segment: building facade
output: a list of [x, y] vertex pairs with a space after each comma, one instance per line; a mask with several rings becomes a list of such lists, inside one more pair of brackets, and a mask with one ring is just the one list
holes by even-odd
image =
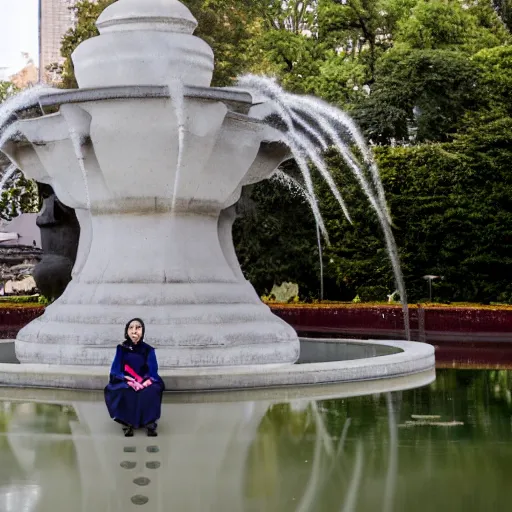
[[73, 13], [71, 8], [78, 0], [39, 0], [39, 80], [46, 82], [52, 82], [54, 78], [53, 74], [47, 70], [49, 66], [56, 63], [60, 65], [63, 61], [60, 52], [62, 38], [67, 31], [73, 26], [74, 20]]

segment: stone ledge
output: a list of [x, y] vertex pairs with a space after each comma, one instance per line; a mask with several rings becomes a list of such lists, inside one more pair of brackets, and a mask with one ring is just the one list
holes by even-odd
[[[394, 377], [385, 379], [351, 382], [334, 383], [321, 385], [292, 386], [276, 388], [244, 389], [225, 391], [211, 391], [206, 393], [194, 392], [173, 392], [164, 394], [163, 403], [168, 404], [185, 403], [192, 404], [237, 402], [248, 401], [254, 402], [269, 401], [280, 403], [284, 401], [291, 401], [327, 400], [408, 390], [428, 385], [435, 380], [435, 369], [401, 377]], [[95, 391], [64, 389], [0, 387], [0, 401], [19, 401], [52, 404], [66, 404], [103, 402], [103, 391]]]
[[[435, 365], [434, 348], [428, 344], [400, 341], [375, 341], [329, 340], [318, 341], [348, 345], [392, 347], [401, 351], [394, 354], [358, 359], [289, 365], [269, 365], [198, 368], [183, 368], [160, 371], [168, 391], [217, 391], [239, 389], [272, 388], [291, 386], [318, 385], [367, 381], [402, 377], [427, 372], [434, 372]], [[0, 364], [0, 386], [102, 390], [108, 380], [108, 367], [68, 366], [60, 366], [36, 364]]]
[[[134, 99], [170, 98], [170, 93], [167, 86], [157, 85], [146, 85], [132, 86], [113, 86], [94, 88], [85, 88], [73, 90], [52, 91], [41, 95], [40, 100], [41, 107], [46, 108], [69, 103], [78, 103], [103, 100]], [[238, 113], [247, 114], [253, 103], [252, 93], [241, 89], [206, 87], [190, 85], [186, 85], [183, 92], [186, 98], [215, 101], [222, 101], [228, 104], [231, 110]]]

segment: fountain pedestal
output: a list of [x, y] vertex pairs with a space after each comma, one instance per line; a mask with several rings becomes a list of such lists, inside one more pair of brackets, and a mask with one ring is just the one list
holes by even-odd
[[92, 230], [94, 235], [86, 263], [81, 273], [71, 281], [62, 297], [46, 309], [44, 316], [32, 322], [19, 333], [16, 345], [17, 357], [23, 362], [43, 362], [64, 364], [107, 365], [111, 362], [113, 348], [122, 336], [122, 325], [128, 319], [138, 316], [146, 321], [148, 341], [157, 348], [161, 367], [188, 366], [215, 366], [293, 362], [298, 355], [295, 345], [296, 335], [292, 328], [271, 313], [268, 307], [262, 304], [249, 282], [237, 279], [225, 258], [219, 242], [217, 213], [203, 214], [145, 211], [140, 208], [136, 213], [92, 213]]
[[[63, 203], [80, 210], [79, 220], [83, 228], [72, 280], [63, 295], [47, 309], [44, 315], [24, 328], [17, 336], [16, 353], [21, 363], [103, 366], [111, 364], [114, 347], [122, 340], [125, 321], [140, 316], [147, 324], [147, 340], [158, 349], [159, 364], [164, 368], [295, 363], [299, 354], [299, 341], [294, 330], [262, 304], [252, 286], [243, 278], [230, 242], [230, 221], [220, 212], [238, 200], [242, 186], [268, 177], [287, 154], [280, 143], [281, 134], [248, 115], [253, 103], [250, 95], [241, 91], [209, 89], [213, 66], [213, 54], [207, 44], [192, 35], [196, 23], [189, 10], [176, 0], [120, 0], [106, 9], [97, 22], [101, 35], [82, 43], [73, 56], [79, 86], [91, 88], [53, 96], [59, 112], [16, 122], [16, 129], [27, 140], [3, 148], [28, 176], [52, 185]], [[160, 85], [159, 92], [148, 92], [147, 84]]]

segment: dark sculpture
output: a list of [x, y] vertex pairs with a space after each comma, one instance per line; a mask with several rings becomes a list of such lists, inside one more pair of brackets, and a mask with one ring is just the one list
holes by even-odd
[[60, 297], [71, 280], [71, 274], [76, 258], [80, 233], [80, 227], [74, 210], [61, 203], [54, 192], [51, 186], [38, 183], [39, 193], [43, 201], [43, 206], [37, 218], [37, 224], [40, 228], [43, 257], [41, 261], [34, 269], [33, 275], [39, 290], [45, 297], [52, 301]]

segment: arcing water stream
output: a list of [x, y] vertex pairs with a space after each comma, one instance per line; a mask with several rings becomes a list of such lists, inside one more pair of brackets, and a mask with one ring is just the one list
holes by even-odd
[[[391, 227], [391, 221], [379, 172], [371, 151], [355, 124], [344, 112], [316, 98], [295, 95], [285, 92], [273, 79], [252, 75], [247, 75], [239, 78], [238, 84], [245, 89], [254, 90], [268, 99], [286, 128], [284, 136], [293, 154], [303, 178], [305, 187], [296, 182], [293, 188], [300, 187], [313, 212], [318, 228], [328, 243], [328, 234], [322, 218], [314, 190], [310, 167], [310, 161], [327, 183], [347, 219], [351, 222], [349, 211], [323, 156], [323, 152], [329, 147], [334, 147], [341, 155], [363, 190], [376, 214], [383, 231], [386, 245], [403, 307], [406, 338], [410, 340], [410, 333], [406, 291], [400, 267], [398, 251]], [[4, 142], [16, 134], [12, 121], [16, 112], [38, 104], [41, 94], [55, 90], [47, 86], [41, 85], [27, 89], [5, 101], [0, 107], [0, 139]], [[179, 130], [179, 149], [177, 167], [175, 177], [172, 211], [174, 211], [177, 191], [179, 184], [184, 138], [184, 94], [182, 85], [172, 82], [168, 84], [170, 95], [174, 99]], [[5, 174], [0, 184], [0, 195], [3, 188], [16, 169], [8, 168], [10, 175]], [[345, 143], [342, 133], [348, 134], [350, 140]], [[81, 153], [77, 151], [77, 157], [83, 167], [84, 162], [80, 157]], [[359, 154], [360, 158], [351, 150], [354, 145]]]
[[[391, 220], [387, 206], [384, 190], [377, 166], [370, 149], [355, 124], [346, 113], [318, 99], [290, 94], [286, 92], [271, 78], [246, 74], [238, 79], [239, 86], [254, 91], [271, 101], [275, 112], [286, 127], [286, 139], [303, 176], [308, 195], [312, 198], [310, 203], [314, 209], [315, 219], [322, 218], [318, 210], [318, 202], [313, 189], [309, 161], [314, 165], [326, 181], [349, 221], [350, 215], [321, 153], [331, 145], [338, 151], [359, 183], [376, 214], [384, 234], [385, 241], [403, 307], [405, 334], [409, 341], [410, 332], [406, 290], [400, 266], [398, 251], [391, 227]], [[350, 136], [349, 143], [344, 142], [340, 134], [342, 130]], [[351, 145], [356, 147], [362, 158], [360, 161], [352, 150]], [[315, 140], [317, 144], [313, 143], [311, 139]]]
[[[17, 112], [39, 104], [39, 100], [42, 94], [54, 90], [53, 88], [43, 85], [39, 85], [25, 89], [19, 93], [10, 97], [0, 104], [0, 147], [6, 142], [18, 133], [13, 124]], [[15, 166], [9, 166], [5, 171], [0, 182], [0, 196], [9, 180], [15, 173], [17, 169]]]
[[[287, 187], [292, 193], [297, 195], [308, 203], [312, 209], [314, 216], [315, 212], [313, 206], [315, 204], [315, 198], [310, 196], [301, 184], [294, 178], [281, 170], [278, 169], [271, 177], [271, 180], [275, 181]], [[323, 300], [324, 294], [324, 280], [323, 276], [324, 272], [323, 267], [323, 253], [321, 236], [323, 229], [325, 240], [329, 243], [328, 234], [324, 225], [323, 219], [320, 214], [319, 218], [315, 217], [316, 225], [317, 242], [319, 254], [320, 286], [320, 300]]]
[[2, 194], [4, 188], [11, 177], [15, 174], [18, 169], [15, 165], [11, 165], [6, 168], [6, 169], [1, 179], [0, 180], [0, 199]]

